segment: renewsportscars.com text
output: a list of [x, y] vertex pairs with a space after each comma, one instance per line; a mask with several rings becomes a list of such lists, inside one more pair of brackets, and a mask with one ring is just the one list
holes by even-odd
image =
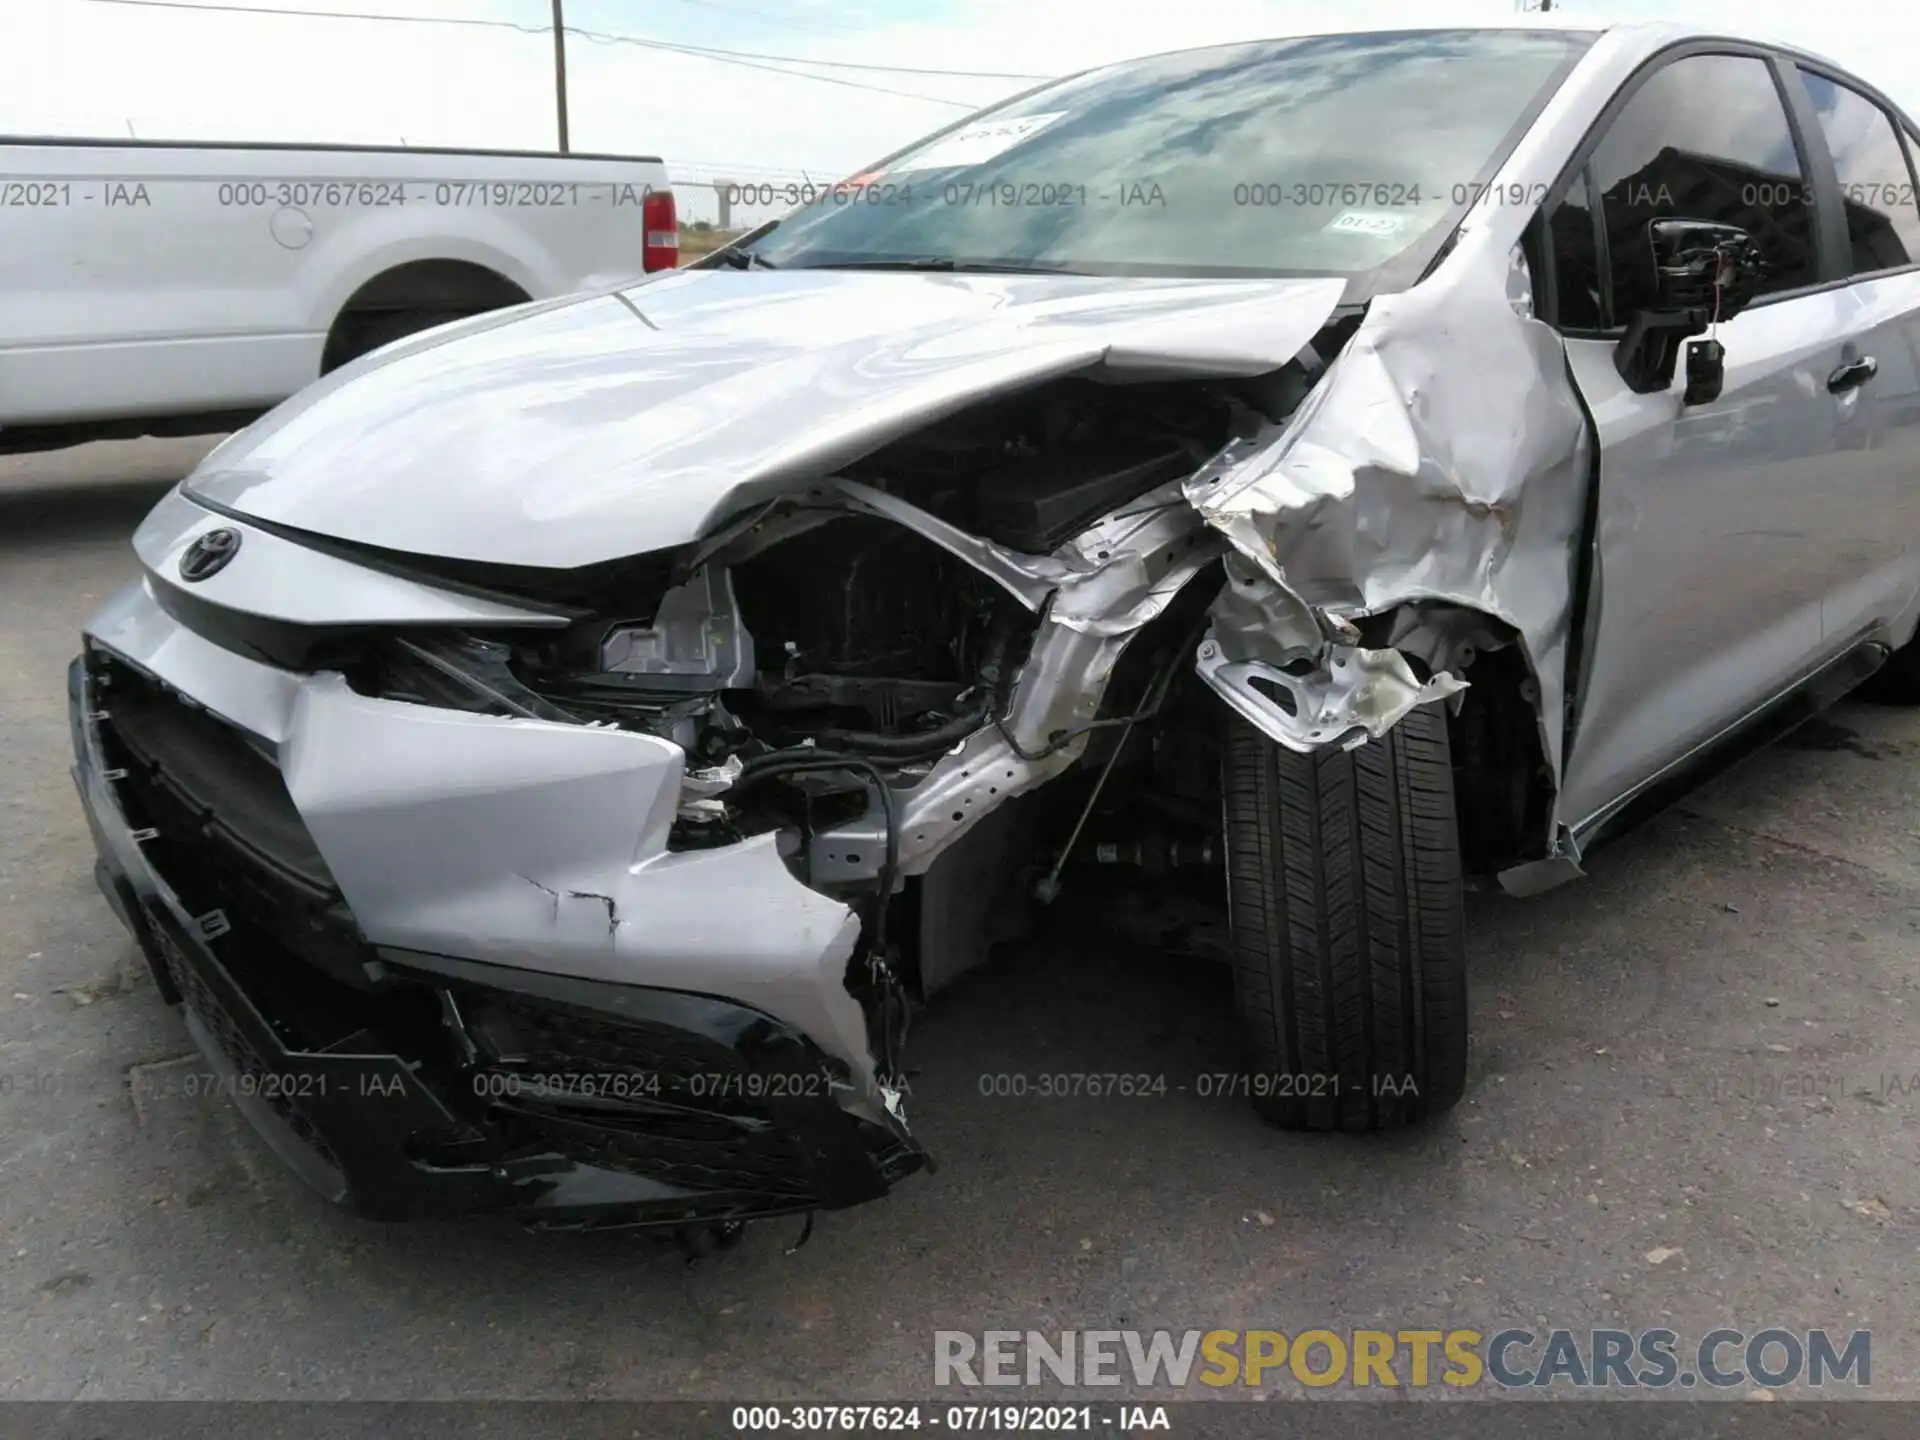
[[1291, 1379], [1307, 1387], [1401, 1388], [1494, 1386], [1504, 1388], [1781, 1388], [1793, 1385], [1867, 1387], [1871, 1382], [1871, 1332], [1771, 1327], [1755, 1330], [1715, 1329], [1691, 1342], [1666, 1327], [1641, 1330], [1512, 1327], [1492, 1330], [1422, 1328], [1282, 1331], [1234, 1330], [935, 1331], [935, 1386], [1007, 1386], [1262, 1387]]

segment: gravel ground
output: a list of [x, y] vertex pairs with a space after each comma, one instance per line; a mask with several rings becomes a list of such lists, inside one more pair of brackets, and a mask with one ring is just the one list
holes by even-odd
[[[796, 1224], [755, 1228], [738, 1249], [691, 1268], [669, 1244], [632, 1235], [540, 1236], [495, 1222], [382, 1227], [333, 1212], [284, 1175], [226, 1104], [179, 1094], [189, 1043], [92, 883], [90, 846], [71, 785], [62, 673], [86, 613], [134, 572], [129, 530], [205, 442], [146, 442], [0, 460], [0, 1181], [0, 1394], [17, 1398], [888, 1397], [930, 1394], [933, 1330], [957, 1329], [1620, 1326], [1871, 1329], [1873, 1394], [1920, 1397], [1920, 1195], [1916, 1195], [1920, 716], [1850, 703], [1596, 858], [1588, 880], [1529, 903], [1475, 896], [1470, 906], [1475, 1042], [1467, 1100], [1440, 1124], [1378, 1139], [1288, 1137], [1263, 1129], [1240, 1103], [1199, 1098], [1193, 1081], [1230, 1053], [1224, 976], [1091, 937], [1030, 944], [961, 984], [916, 1030], [915, 1123], [943, 1166], [872, 1207], [822, 1216], [809, 1245], [790, 1255]], [[981, 1076], [1080, 1070], [1164, 1073], [1161, 1098], [1048, 1101], [983, 1096]]]

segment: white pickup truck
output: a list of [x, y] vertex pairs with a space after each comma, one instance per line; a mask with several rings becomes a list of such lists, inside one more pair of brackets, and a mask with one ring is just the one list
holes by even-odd
[[439, 149], [0, 138], [0, 453], [145, 434], [188, 434], [235, 428], [351, 358], [414, 331], [486, 310], [622, 283], [678, 263], [678, 229], [668, 174], [659, 158]]

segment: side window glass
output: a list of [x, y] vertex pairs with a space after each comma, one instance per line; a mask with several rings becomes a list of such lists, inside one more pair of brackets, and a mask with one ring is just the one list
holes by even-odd
[[1657, 218], [1684, 218], [1735, 225], [1754, 236], [1770, 268], [1759, 294], [1809, 285], [1817, 279], [1812, 194], [1791, 136], [1786, 113], [1768, 63], [1752, 56], [1695, 55], [1672, 62], [1651, 76], [1613, 121], [1592, 159], [1604, 213], [1615, 325], [1653, 302], [1654, 262], [1647, 226]]
[[1556, 323], [1563, 330], [1595, 330], [1604, 328], [1601, 279], [1591, 201], [1584, 173], [1576, 176], [1548, 218], [1547, 241], [1551, 251], [1557, 308]]
[[1834, 162], [1847, 225], [1850, 273], [1855, 275], [1920, 263], [1920, 205], [1916, 204], [1915, 186], [1892, 119], [1871, 100], [1823, 75], [1802, 70], [1801, 74]]

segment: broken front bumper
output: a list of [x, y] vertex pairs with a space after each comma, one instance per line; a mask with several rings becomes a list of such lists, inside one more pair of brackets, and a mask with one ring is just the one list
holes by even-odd
[[680, 777], [676, 751], [647, 737], [457, 715], [356, 697], [324, 676], [298, 677], [220, 650], [174, 623], [137, 586], [106, 607], [69, 674], [77, 784], [97, 846], [99, 883], [233, 1099], [276, 1153], [329, 1200], [378, 1219], [501, 1210], [548, 1224], [683, 1223], [841, 1207], [876, 1197], [924, 1162], [863, 1047], [860, 1006], [844, 988], [859, 922], [840, 904], [798, 885], [767, 844], [680, 856], [650, 842]]

